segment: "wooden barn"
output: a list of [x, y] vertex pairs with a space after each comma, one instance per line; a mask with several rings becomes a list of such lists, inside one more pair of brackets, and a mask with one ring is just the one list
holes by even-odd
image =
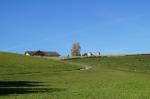
[[43, 51], [37, 50], [39, 51], [26, 51], [24, 54], [24, 55], [29, 56], [41, 56], [54, 57], [59, 57], [61, 55], [59, 53], [50, 51]]

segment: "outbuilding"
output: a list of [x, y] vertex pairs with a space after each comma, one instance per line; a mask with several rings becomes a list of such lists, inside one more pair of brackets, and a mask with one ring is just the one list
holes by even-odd
[[39, 51], [25, 51], [24, 55], [29, 56], [41, 56], [54, 57], [59, 57], [60, 55], [60, 54], [54, 51], [43, 51], [37, 50]]

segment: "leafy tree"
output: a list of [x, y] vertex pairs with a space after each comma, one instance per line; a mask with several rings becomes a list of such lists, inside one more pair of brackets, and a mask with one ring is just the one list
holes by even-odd
[[71, 55], [74, 56], [81, 56], [80, 51], [81, 50], [80, 43], [76, 42], [78, 43], [73, 43], [71, 50]]

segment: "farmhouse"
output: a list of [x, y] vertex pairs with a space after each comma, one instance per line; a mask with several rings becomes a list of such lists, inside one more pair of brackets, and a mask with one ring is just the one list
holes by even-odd
[[87, 52], [89, 53], [85, 53], [81, 56], [85, 56], [90, 57], [95, 55], [91, 52]]
[[29, 56], [41, 56], [54, 57], [59, 57], [61, 55], [59, 53], [50, 51], [43, 51], [37, 50], [39, 51], [26, 51], [24, 54], [24, 55]]
[[96, 56], [100, 56], [101, 54], [102, 53], [98, 52], [94, 54], [91, 52], [87, 52], [89, 53], [85, 53], [81, 56], [91, 57]]

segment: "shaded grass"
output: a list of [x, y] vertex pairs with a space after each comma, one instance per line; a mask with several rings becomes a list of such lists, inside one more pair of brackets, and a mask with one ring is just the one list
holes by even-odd
[[[7, 95], [12, 94], [10, 95], [15, 94], [24, 94], [39, 93], [49, 93], [57, 91], [62, 91], [65, 89], [57, 88], [44, 88], [42, 87], [46, 86], [41, 83], [43, 82], [28, 81], [0, 81], [0, 93], [1, 97], [3, 95]], [[40, 87], [41, 87], [43, 88], [39, 88]]]

